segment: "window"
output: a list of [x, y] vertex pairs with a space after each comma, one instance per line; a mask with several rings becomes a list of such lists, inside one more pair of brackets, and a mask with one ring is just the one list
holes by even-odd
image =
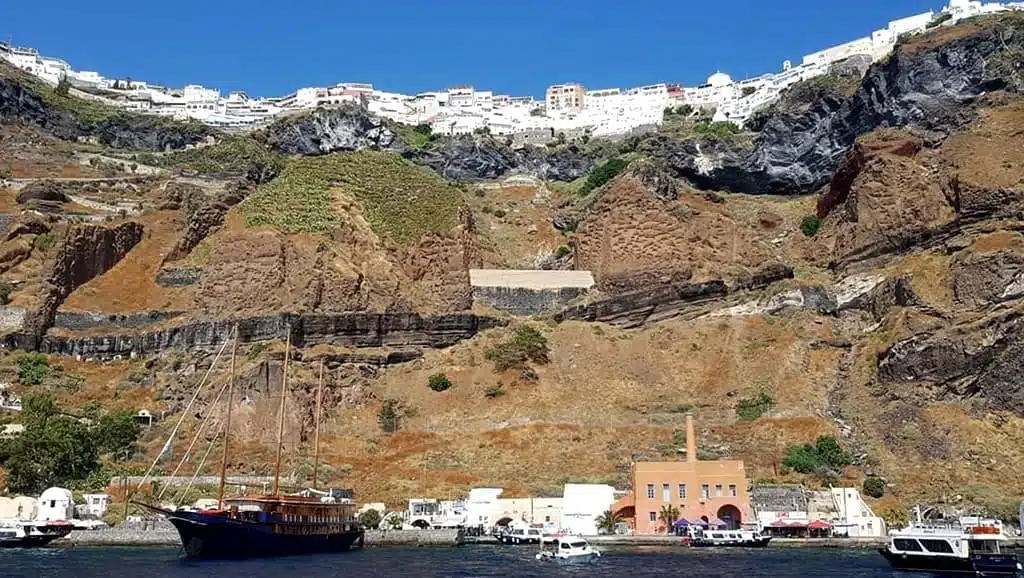
[[910, 539], [901, 539], [897, 538], [893, 540], [894, 547], [900, 551], [909, 552], [917, 552], [923, 550], [916, 540]]
[[653, 511], [649, 513], [649, 518], [650, 522], [656, 522], [657, 520], [657, 513]]
[[728, 487], [728, 495], [731, 497], [736, 497], [737, 495], [737, 488], [735, 484], [730, 484]]
[[550, 522], [551, 520], [551, 519], [550, 515], [546, 516], [545, 517], [545, 522]]
[[723, 488], [722, 484], [716, 484], [715, 487], [715, 497], [722, 497], [723, 495]]
[[701, 487], [701, 498], [706, 500], [709, 496], [709, 492], [710, 492], [708, 484], [702, 484]]
[[647, 487], [647, 497], [652, 500], [655, 499], [655, 489], [653, 484], [648, 484]]
[[686, 499], [687, 497], [687, 493], [686, 484], [679, 484], [678, 488], [679, 498], [682, 499]]
[[953, 550], [950, 544], [946, 540], [924, 539], [920, 539], [919, 541], [926, 551], [930, 552], [952, 554]]
[[671, 501], [671, 492], [669, 484], [663, 484], [662, 489], [662, 501], [668, 502]]

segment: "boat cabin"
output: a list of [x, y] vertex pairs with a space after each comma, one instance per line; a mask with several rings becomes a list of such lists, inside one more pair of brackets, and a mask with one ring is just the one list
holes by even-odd
[[954, 525], [912, 525], [911, 527], [893, 532], [890, 537], [890, 551], [895, 554], [912, 554], [920, 556], [939, 556], [967, 558], [975, 554], [1000, 554], [1000, 544], [1008, 539], [996, 526], [979, 526], [961, 527]]
[[228, 498], [225, 502], [227, 509], [224, 514], [231, 519], [262, 524], [273, 524], [275, 534], [326, 534], [358, 530], [359, 524], [355, 514], [355, 506], [350, 503], [338, 503], [333, 498], [297, 497], [269, 497]]

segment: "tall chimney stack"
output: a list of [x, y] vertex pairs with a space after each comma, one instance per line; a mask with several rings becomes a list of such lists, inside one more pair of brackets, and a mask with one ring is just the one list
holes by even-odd
[[693, 463], [697, 461], [697, 447], [695, 429], [692, 415], [688, 414], [686, 417], [686, 433], [687, 455], [687, 461]]

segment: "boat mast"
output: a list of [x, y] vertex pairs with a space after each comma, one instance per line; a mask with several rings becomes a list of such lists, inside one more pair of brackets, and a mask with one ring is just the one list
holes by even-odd
[[287, 390], [288, 372], [290, 354], [291, 332], [290, 324], [287, 329], [285, 358], [283, 368], [281, 395], [279, 410], [279, 424], [273, 490], [272, 496], [279, 496], [279, 479], [285, 420], [285, 394]]
[[320, 361], [317, 395], [316, 402], [315, 429], [314, 446], [314, 464], [312, 478], [312, 488], [314, 491], [317, 487], [319, 456], [319, 442], [320, 424], [322, 401], [322, 394], [324, 367], [324, 361], [322, 357]]
[[231, 416], [233, 403], [233, 387], [235, 375], [235, 365], [238, 337], [238, 327], [236, 323], [234, 330], [234, 339], [232, 349], [230, 365], [230, 373], [228, 385], [228, 393], [226, 401], [226, 418], [224, 427], [223, 452], [219, 483], [218, 500], [218, 509], [223, 509], [226, 470], [228, 458], [230, 435]]

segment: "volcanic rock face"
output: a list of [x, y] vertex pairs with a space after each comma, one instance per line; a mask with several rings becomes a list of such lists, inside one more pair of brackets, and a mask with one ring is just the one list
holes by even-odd
[[998, 25], [984, 26], [961, 38], [936, 46], [927, 46], [926, 39], [899, 46], [890, 58], [870, 68], [856, 94], [844, 99], [834, 97], [819, 99], [807, 108], [792, 112], [780, 111], [767, 121], [751, 148], [714, 140], [683, 142], [661, 136], [642, 144], [643, 151], [663, 161], [676, 175], [688, 179], [697, 187], [748, 193], [807, 194], [828, 182], [858, 135], [883, 126], [905, 126], [925, 134], [931, 144], [942, 140], [949, 132], [969, 122], [974, 116], [972, 109], [964, 105], [985, 92], [1000, 89], [1019, 91], [1022, 87], [1019, 70], [1008, 64], [1024, 47], [1024, 18], [1003, 18]]
[[402, 155], [419, 164], [430, 167], [446, 178], [460, 182], [468, 182], [495, 179], [512, 174], [526, 174], [546, 180], [571, 181], [586, 175], [594, 166], [594, 160], [572, 147], [558, 149], [550, 152], [534, 147], [513, 150], [489, 137], [478, 137], [471, 135], [463, 135], [436, 142], [434, 147], [426, 150], [408, 149]]
[[297, 118], [281, 120], [268, 127], [266, 136], [268, 144], [275, 150], [287, 154], [314, 155], [361, 150], [365, 148], [398, 149], [404, 148], [404, 143], [377, 117], [370, 114], [363, 108], [352, 103], [330, 108], [318, 108]]
[[77, 288], [107, 271], [125, 257], [130, 250], [142, 240], [143, 226], [134, 222], [128, 222], [112, 228], [90, 225], [81, 225], [70, 230], [61, 246], [51, 273], [47, 281], [46, 293], [39, 308], [28, 317], [25, 324], [28, 337], [32, 339], [40, 339], [53, 324], [56, 312], [65, 299]]
[[195, 123], [180, 123], [157, 117], [120, 112], [97, 119], [81, 116], [72, 110], [60, 108], [48, 102], [39, 94], [22, 84], [0, 76], [0, 118], [7, 122], [22, 122], [36, 125], [65, 140], [73, 140], [86, 137], [94, 138], [102, 144], [116, 148], [146, 151], [161, 151], [183, 148], [187, 145], [199, 143], [215, 132], [207, 126]]

